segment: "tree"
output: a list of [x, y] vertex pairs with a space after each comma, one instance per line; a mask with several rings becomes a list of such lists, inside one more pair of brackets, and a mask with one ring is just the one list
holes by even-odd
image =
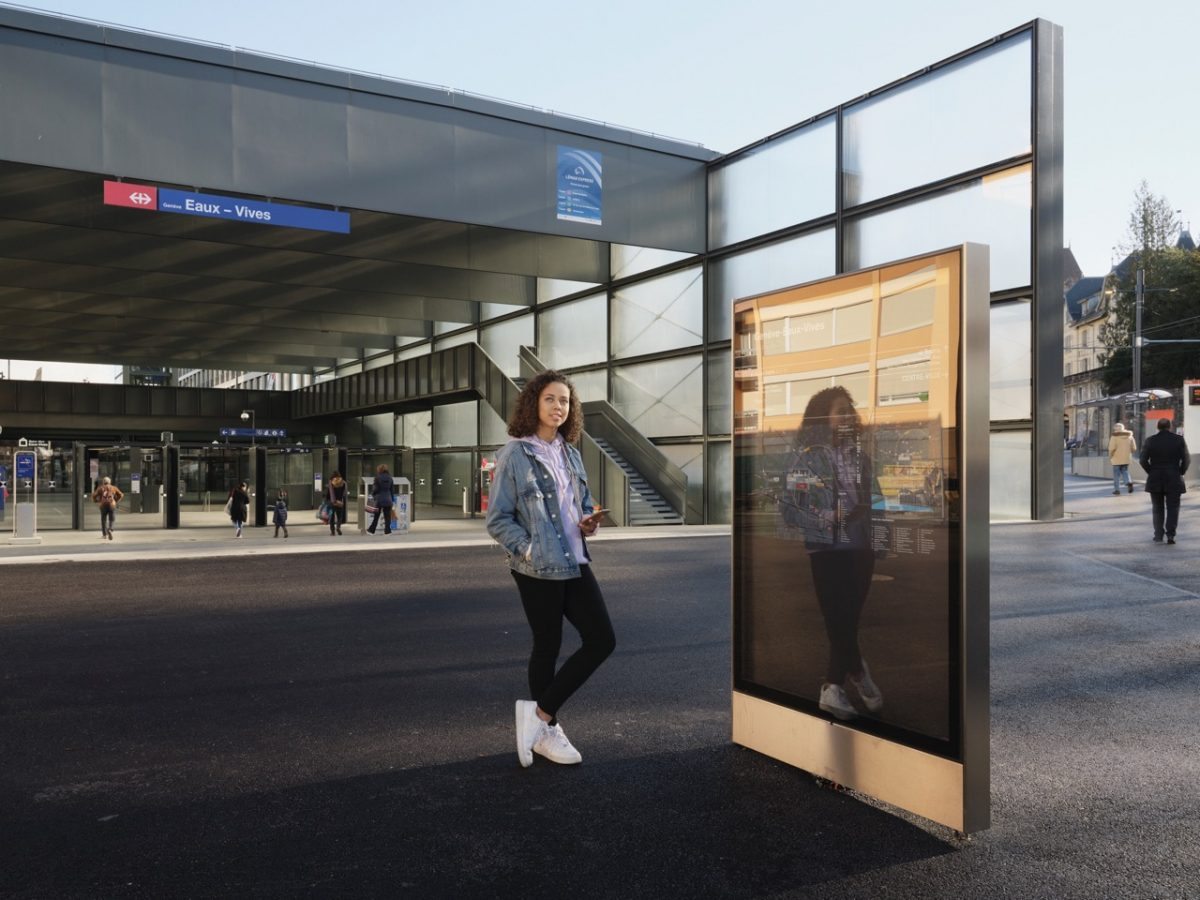
[[[1107, 277], [1105, 286], [1112, 316], [1101, 328], [1100, 338], [1106, 349], [1103, 357], [1105, 390], [1111, 395], [1132, 389], [1132, 351], [1136, 312], [1136, 271], [1144, 269], [1143, 338], [1149, 341], [1200, 337], [1200, 252], [1182, 250], [1174, 247], [1180, 228], [1179, 218], [1166, 198], [1153, 194], [1144, 180], [1135, 192], [1126, 239], [1121, 246], [1126, 255]], [[1200, 344], [1151, 344], [1143, 347], [1141, 386], [1177, 389], [1185, 377], [1200, 377]]]

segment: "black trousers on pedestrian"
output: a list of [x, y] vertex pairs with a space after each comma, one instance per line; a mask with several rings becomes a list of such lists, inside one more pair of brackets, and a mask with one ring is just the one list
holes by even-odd
[[112, 531], [115, 523], [115, 509], [101, 506], [100, 510], [102, 534], [106, 534]]
[[829, 683], [841, 686], [849, 674], [858, 674], [862, 669], [862, 660], [858, 640], [858, 633], [862, 610], [870, 587], [874, 566], [874, 552], [870, 549], [812, 551], [809, 556], [816, 595], [824, 620], [829, 646], [829, 658], [826, 678]]
[[1181, 494], [1155, 491], [1151, 493], [1154, 536], [1160, 539], [1164, 534], [1169, 538], [1173, 538], [1176, 533], [1181, 498]]
[[368, 530], [371, 534], [375, 532], [381, 514], [384, 518], [384, 524], [385, 534], [391, 532], [391, 515], [392, 505], [382, 506], [377, 506]]
[[[528, 678], [531, 695], [541, 709], [553, 717], [565, 701], [584, 683], [615, 648], [615, 638], [605, 602], [590, 566], [582, 565], [580, 577], [566, 580], [539, 579], [513, 571], [526, 616], [533, 633], [533, 647], [528, 667]], [[555, 668], [561, 647], [564, 617], [578, 632], [583, 643], [556, 672]]]

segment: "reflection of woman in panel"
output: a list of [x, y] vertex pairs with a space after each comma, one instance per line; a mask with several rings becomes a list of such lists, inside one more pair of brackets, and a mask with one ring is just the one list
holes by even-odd
[[861, 424], [850, 394], [840, 385], [822, 390], [809, 399], [797, 437], [797, 454], [792, 464], [792, 478], [805, 488], [794, 493], [795, 521], [803, 529], [816, 593], [823, 616], [830, 648], [826, 678], [820, 691], [819, 708], [843, 720], [859, 714], [845, 690], [849, 684], [868, 711], [875, 713], [882, 709], [883, 699], [860, 652], [858, 642], [859, 621], [872, 579], [875, 555], [872, 547], [871, 518], [873, 475]]

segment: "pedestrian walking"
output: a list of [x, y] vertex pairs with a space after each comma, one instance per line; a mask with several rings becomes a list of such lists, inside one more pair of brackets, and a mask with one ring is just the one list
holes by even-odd
[[330, 513], [328, 522], [331, 535], [342, 535], [342, 526], [346, 521], [347, 484], [339, 471], [334, 471], [327, 485], [325, 494]]
[[1129, 493], [1133, 493], [1133, 484], [1130, 478], [1128, 468], [1133, 454], [1138, 449], [1132, 432], [1119, 422], [1114, 424], [1108, 446], [1108, 452], [1113, 474], [1113, 495], [1119, 495], [1121, 485], [1123, 481]]
[[124, 494], [117, 486], [113, 484], [109, 476], [105, 476], [94, 490], [91, 499], [99, 507], [101, 519], [102, 539], [112, 540], [117, 508], [123, 498]]
[[[576, 444], [582, 432], [583, 417], [580, 401], [567, 377], [549, 370], [529, 380], [518, 397], [507, 429], [511, 438], [497, 455], [486, 522], [489, 534], [507, 551], [509, 564], [534, 641], [527, 671], [531, 699], [515, 701], [516, 746], [521, 766], [531, 766], [534, 752], [558, 764], [576, 764], [583, 760], [557, 720], [559, 710], [614, 650], [615, 638], [606, 605], [594, 574], [585, 539], [595, 533], [605, 510], [597, 509], [588, 488], [587, 476]], [[581, 646], [555, 671], [561, 646], [564, 619], [579, 631]]]
[[274, 538], [278, 538], [281, 528], [285, 539], [288, 539], [287, 519], [288, 517], [288, 495], [285, 489], [280, 488], [274, 501], [273, 510]]
[[384, 520], [384, 535], [391, 534], [394, 480], [390, 473], [386, 464], [382, 464], [377, 467], [377, 472], [371, 486], [371, 493], [375, 507], [375, 511], [370, 525], [367, 529], [368, 533], [374, 534], [381, 514]]
[[247, 482], [243, 481], [231, 489], [226, 505], [226, 509], [235, 529], [235, 538], [241, 538], [243, 534], [243, 527], [246, 521], [249, 501], [248, 486]]
[[1145, 490], [1151, 494], [1154, 532], [1153, 542], [1162, 542], [1165, 534], [1167, 544], [1175, 544], [1181, 496], [1186, 490], [1184, 476], [1190, 464], [1190, 456], [1183, 436], [1171, 432], [1171, 419], [1161, 417], [1157, 424], [1157, 433], [1145, 440], [1139, 461], [1146, 474]]

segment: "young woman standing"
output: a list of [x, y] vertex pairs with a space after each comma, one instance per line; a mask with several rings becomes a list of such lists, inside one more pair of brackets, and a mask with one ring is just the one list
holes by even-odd
[[[499, 451], [489, 496], [488, 533], [508, 551], [510, 566], [534, 640], [527, 673], [532, 699], [515, 701], [517, 754], [523, 768], [532, 764], [534, 752], [558, 764], [580, 763], [582, 759], [556, 719], [559, 709], [613, 651], [616, 641], [603, 597], [591, 569], [585, 538], [595, 533], [605, 510], [595, 509], [577, 443], [582, 431], [582, 408], [567, 377], [550, 370], [530, 380], [519, 395], [507, 430], [512, 439]], [[583, 645], [556, 671], [564, 618], [579, 632]]]

